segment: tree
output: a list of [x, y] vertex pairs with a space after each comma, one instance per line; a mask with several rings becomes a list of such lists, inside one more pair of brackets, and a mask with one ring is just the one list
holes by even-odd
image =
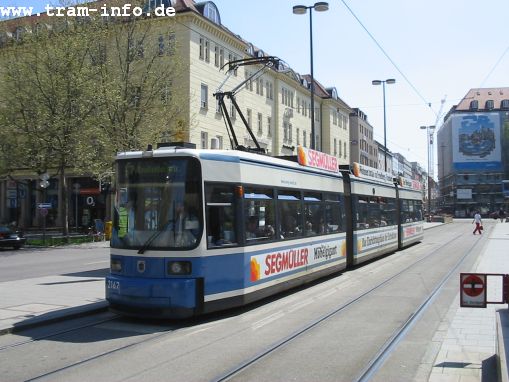
[[81, 167], [79, 153], [84, 144], [83, 139], [90, 135], [97, 120], [95, 93], [92, 78], [97, 77], [97, 68], [90, 65], [88, 55], [94, 37], [83, 26], [66, 20], [57, 20], [50, 28], [38, 28], [32, 34], [26, 33], [20, 41], [14, 43], [2, 50], [2, 96], [0, 104], [0, 128], [7, 139], [1, 145], [4, 167], [10, 172], [22, 168], [29, 168], [40, 174], [51, 169], [59, 179], [60, 192], [59, 215], [64, 235], [68, 235], [68, 211], [66, 173], [68, 169]]
[[[145, 149], [147, 145], [177, 137], [182, 138], [182, 133], [185, 128], [183, 124], [183, 110], [186, 100], [176, 96], [181, 78], [182, 62], [175, 53], [177, 49], [174, 28], [175, 24], [170, 17], [162, 21], [149, 19], [127, 18], [117, 22], [105, 29], [105, 36], [96, 48], [96, 62], [100, 68], [99, 97], [103, 106], [102, 111], [101, 127], [107, 138], [106, 151], [115, 153], [121, 151]], [[109, 41], [106, 46], [104, 41]]]

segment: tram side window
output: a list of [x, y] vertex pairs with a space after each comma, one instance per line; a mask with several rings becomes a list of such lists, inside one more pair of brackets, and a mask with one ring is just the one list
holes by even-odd
[[373, 197], [365, 196], [358, 196], [356, 202], [356, 229], [360, 230], [380, 227], [381, 223], [381, 217], [380, 204], [377, 198]]
[[423, 211], [423, 205], [422, 201], [418, 200], [413, 202], [415, 202], [416, 217], [416, 221], [420, 221], [424, 220]]
[[256, 243], [273, 240], [275, 237], [275, 212], [273, 192], [273, 189], [250, 188], [246, 188], [244, 194], [244, 217], [245, 239], [246, 244]]
[[280, 190], [278, 193], [278, 213], [280, 221], [280, 232], [279, 232], [281, 239], [288, 239], [302, 236], [303, 231], [302, 210], [301, 196], [300, 191], [288, 190]]
[[322, 202], [322, 194], [318, 193], [306, 192], [304, 195], [304, 234], [307, 236], [312, 236], [326, 233], [326, 228], [324, 216], [324, 210]]
[[207, 239], [208, 247], [217, 247], [235, 245], [237, 244], [237, 237], [235, 217], [235, 186], [222, 184], [205, 184], [206, 200]]
[[422, 207], [422, 202], [415, 200], [403, 200], [402, 209], [402, 222], [417, 222], [423, 220]]
[[380, 201], [381, 213], [381, 217], [380, 226], [387, 226], [396, 225], [397, 223], [396, 214], [397, 216], [396, 209], [396, 200], [393, 198], [381, 198]]
[[325, 202], [325, 223], [326, 233], [332, 233], [345, 232], [345, 213], [341, 197], [339, 194], [325, 194], [324, 198]]
[[412, 222], [413, 221], [412, 216], [413, 205], [409, 204], [412, 202], [409, 200], [401, 200], [401, 209], [400, 207], [401, 213], [400, 212], [401, 218], [401, 222], [404, 223]]

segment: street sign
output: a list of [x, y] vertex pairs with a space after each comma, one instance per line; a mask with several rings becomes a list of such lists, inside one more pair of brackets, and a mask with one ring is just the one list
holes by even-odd
[[485, 308], [487, 303], [486, 282], [486, 274], [462, 273], [460, 275], [460, 282], [461, 296], [460, 307], [472, 307]]
[[45, 209], [52, 208], [52, 204], [50, 203], [38, 203], [37, 206], [38, 209]]
[[40, 215], [43, 217], [47, 216], [48, 214], [48, 210], [45, 208], [40, 208], [39, 211]]

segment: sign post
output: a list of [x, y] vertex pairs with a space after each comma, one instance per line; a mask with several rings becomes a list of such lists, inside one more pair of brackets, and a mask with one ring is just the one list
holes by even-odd
[[466, 307], [485, 308], [487, 304], [487, 295], [486, 274], [460, 273], [460, 280], [461, 296], [460, 307]]

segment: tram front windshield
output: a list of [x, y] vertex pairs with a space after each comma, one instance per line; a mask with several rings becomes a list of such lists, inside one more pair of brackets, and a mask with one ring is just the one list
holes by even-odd
[[133, 248], [142, 250], [149, 249], [182, 250], [196, 248], [202, 235], [203, 227], [202, 199], [201, 194], [201, 171], [199, 161], [194, 158], [186, 157], [184, 158], [164, 158], [125, 160], [118, 161], [115, 206], [111, 247], [116, 248]]

